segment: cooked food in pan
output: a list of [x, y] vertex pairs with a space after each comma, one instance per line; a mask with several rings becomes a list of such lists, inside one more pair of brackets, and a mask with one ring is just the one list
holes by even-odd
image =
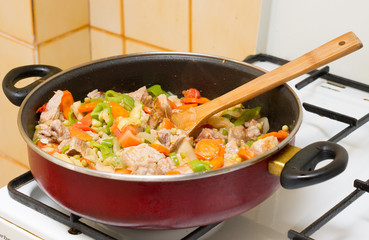
[[87, 94], [83, 101], [75, 101], [71, 93], [67, 90], [58, 90], [51, 99], [36, 111], [41, 114], [33, 138], [36, 145], [44, 151], [64, 161], [86, 168], [114, 173], [144, 175], [186, 174], [222, 168], [248, 160], [273, 148], [289, 135], [288, 127], [283, 125], [278, 132], [269, 132], [268, 118], [260, 116], [260, 107], [247, 109], [242, 105], [238, 105], [217, 114], [208, 119], [207, 123], [201, 127], [201, 131], [195, 138], [187, 136], [185, 131], [177, 128], [171, 121], [172, 112], [185, 110], [209, 102], [197, 89], [192, 88], [182, 91], [183, 96], [177, 96], [164, 91], [159, 84], [148, 88], [142, 87], [135, 91], [126, 94], [109, 90], [103, 93], [97, 89]]

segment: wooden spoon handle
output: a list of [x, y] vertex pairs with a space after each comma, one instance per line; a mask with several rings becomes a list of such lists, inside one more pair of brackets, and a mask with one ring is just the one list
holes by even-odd
[[330, 41], [319, 47], [284, 65], [269, 72], [211, 101], [196, 108], [197, 116], [199, 120], [240, 103], [244, 102], [276, 87], [301, 75], [324, 65], [348, 54], [361, 48], [362, 44], [353, 32], [349, 32], [335, 39]]

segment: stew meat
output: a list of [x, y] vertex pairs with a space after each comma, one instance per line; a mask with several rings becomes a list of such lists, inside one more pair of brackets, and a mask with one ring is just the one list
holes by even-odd
[[172, 112], [185, 110], [205, 103], [210, 100], [203, 97], [197, 89], [191, 88], [182, 92], [183, 96], [177, 96], [164, 91], [159, 84], [149, 88], [143, 87], [131, 93], [123, 94], [111, 90], [104, 92], [97, 90], [90, 92], [83, 101], [75, 101], [71, 93], [67, 90], [58, 90], [51, 99], [37, 110], [40, 115], [38, 124], [35, 128], [34, 143], [44, 151], [59, 159], [78, 166], [97, 170], [121, 174], [154, 175], [186, 174], [211, 170], [229, 166], [248, 160], [273, 148], [289, 135], [288, 126], [282, 126], [278, 132], [269, 132], [268, 118], [260, 116], [260, 107], [247, 109], [242, 105], [238, 105], [212, 116], [202, 128], [200, 134], [195, 138], [190, 137], [182, 130], [177, 128], [171, 121]]

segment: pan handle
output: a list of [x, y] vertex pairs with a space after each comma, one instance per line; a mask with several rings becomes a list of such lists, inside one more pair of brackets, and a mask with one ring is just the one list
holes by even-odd
[[[282, 186], [287, 189], [293, 189], [313, 185], [327, 180], [336, 176], [345, 170], [348, 162], [348, 153], [343, 147], [335, 143], [326, 141], [321, 141], [309, 145], [298, 152], [285, 164], [280, 177], [280, 181]], [[329, 159], [333, 159], [330, 163], [325, 166], [315, 170], [316, 165], [320, 162]]]
[[[51, 76], [63, 70], [56, 67], [48, 65], [27, 65], [25, 66], [17, 67], [8, 72], [8, 74], [4, 77], [2, 85], [4, 93], [11, 103], [12, 102], [15, 106], [20, 106], [25, 97], [28, 95], [31, 90]], [[24, 87], [20, 88], [15, 87], [15, 84], [19, 81], [29, 77], [41, 77], [30, 84]]]

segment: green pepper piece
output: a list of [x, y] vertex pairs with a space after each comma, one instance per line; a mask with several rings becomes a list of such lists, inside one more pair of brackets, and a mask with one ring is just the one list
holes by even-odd
[[155, 98], [162, 94], [165, 94], [168, 98], [170, 95], [163, 90], [162, 90], [161, 86], [157, 84], [158, 85], [154, 85], [147, 89], [148, 93], [151, 95]]
[[252, 147], [250, 146], [255, 142], [253, 141], [248, 141], [247, 143], [246, 141], [246, 145], [248, 145], [248, 147]]
[[174, 152], [173, 152], [169, 154], [169, 157], [172, 159], [176, 166], [179, 166], [179, 160], [176, 153]]
[[189, 162], [188, 163], [191, 169], [195, 172], [200, 172], [204, 171], [211, 170], [210, 163], [209, 161], [203, 161], [196, 159], [193, 160]]
[[225, 114], [221, 116], [225, 118], [226, 118], [230, 120], [232, 119], [232, 116], [228, 114]]
[[125, 94], [122, 94], [123, 97], [122, 98], [123, 107], [128, 111], [132, 111], [132, 110], [135, 106], [135, 102], [133, 98]]
[[102, 102], [100, 103], [98, 103], [95, 107], [91, 113], [92, 118], [98, 120], [99, 120], [99, 116], [102, 111], [103, 111], [104, 107], [104, 103]]
[[112, 148], [113, 146], [113, 139], [104, 139], [103, 141], [102, 139], [101, 145], [105, 146], [109, 148]]
[[90, 143], [91, 146], [94, 147], [101, 148], [101, 144], [100, 144], [95, 141], [91, 140]]
[[145, 130], [145, 133], [151, 133], [151, 130], [149, 126], [147, 126]]
[[111, 149], [105, 145], [101, 145], [100, 149], [99, 149], [103, 157], [103, 159], [105, 159], [112, 155], [113, 154]]
[[251, 119], [256, 117], [260, 113], [261, 107], [257, 107], [250, 109], [246, 109], [242, 112], [240, 117], [234, 122], [234, 125], [237, 126], [244, 124], [247, 121], [251, 120]]
[[105, 94], [105, 98], [109, 101], [113, 101], [120, 104], [123, 103], [123, 106], [126, 110], [131, 111], [134, 107], [135, 106], [135, 102], [133, 98], [125, 94], [119, 94], [112, 90], [108, 90]]
[[74, 116], [74, 112], [73, 109], [71, 109], [68, 114], [68, 120], [70, 123], [70, 125], [75, 124], [73, 123], [77, 122], [77, 120]]
[[[100, 120], [100, 115], [101, 115], [106, 124], [103, 129], [105, 133], [109, 134], [110, 132], [110, 127], [113, 125], [114, 119], [112, 115], [110, 106], [109, 104], [105, 102], [102, 102], [97, 104], [91, 113], [92, 118], [96, 120]], [[104, 115], [103, 111], [107, 111], [106, 112]]]
[[67, 145], [63, 147], [61, 151], [63, 154], [68, 150], [69, 150], [70, 146], [71, 145]]

